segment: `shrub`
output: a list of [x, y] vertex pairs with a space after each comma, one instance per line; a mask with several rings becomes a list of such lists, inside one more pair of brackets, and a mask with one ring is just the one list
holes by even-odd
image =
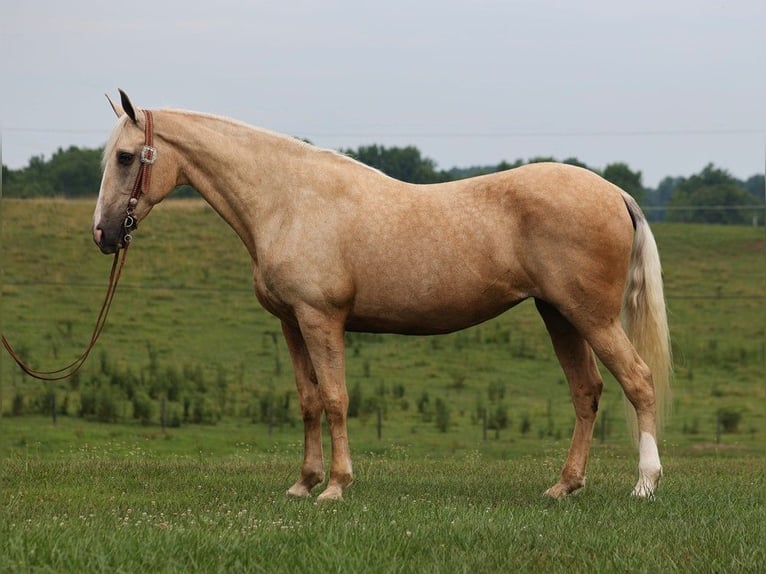
[[119, 403], [123, 396], [118, 389], [107, 384], [101, 384], [93, 378], [90, 383], [81, 390], [80, 399], [80, 408], [77, 414], [81, 417], [89, 418], [91, 417], [101, 422], [115, 422], [119, 417]]
[[435, 422], [439, 431], [445, 433], [448, 431], [450, 422], [450, 413], [447, 403], [440, 398], [437, 398], [434, 403], [435, 413]]
[[220, 412], [214, 402], [204, 395], [200, 394], [191, 399], [190, 422], [197, 424], [216, 424], [221, 417]]
[[119, 408], [118, 410], [119, 399], [118, 392], [109, 386], [105, 385], [101, 387], [96, 395], [95, 414], [97, 420], [101, 422], [115, 422], [119, 417]]
[[134, 394], [132, 401], [133, 411], [133, 418], [138, 420], [143, 424], [147, 424], [152, 420], [154, 413], [154, 403], [147, 393], [143, 391], [139, 391]]
[[348, 417], [351, 418], [359, 417], [360, 415], [362, 404], [362, 392], [360, 384], [356, 382], [349, 392], [349, 398]]
[[735, 433], [739, 431], [739, 425], [743, 414], [738, 410], [730, 408], [723, 408], [718, 410], [717, 417], [718, 422], [725, 433]]
[[509, 418], [506, 406], [503, 404], [499, 404], [494, 409], [489, 416], [487, 426], [489, 429], [496, 430], [507, 429], [509, 422]]
[[531, 422], [529, 417], [526, 413], [522, 418], [520, 424], [520, 434], [524, 435], [528, 434], [531, 430]]
[[24, 398], [22, 394], [17, 390], [16, 391], [12, 399], [11, 412], [12, 416], [20, 416], [24, 414], [25, 410]]

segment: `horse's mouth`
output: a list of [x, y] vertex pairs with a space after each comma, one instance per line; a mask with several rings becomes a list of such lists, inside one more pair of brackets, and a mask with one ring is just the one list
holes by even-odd
[[103, 245], [99, 244], [98, 246], [102, 254], [106, 254], [107, 255], [116, 253], [120, 248], [122, 246], [118, 245]]
[[106, 233], [99, 226], [93, 230], [93, 240], [103, 254], [115, 254], [120, 248], [124, 247], [124, 239], [122, 236], [116, 239], [109, 240]]

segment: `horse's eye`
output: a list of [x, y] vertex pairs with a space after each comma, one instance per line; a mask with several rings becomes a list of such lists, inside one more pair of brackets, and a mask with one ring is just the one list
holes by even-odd
[[133, 162], [135, 155], [128, 152], [122, 151], [117, 153], [117, 157], [118, 163], [125, 166], [129, 165]]

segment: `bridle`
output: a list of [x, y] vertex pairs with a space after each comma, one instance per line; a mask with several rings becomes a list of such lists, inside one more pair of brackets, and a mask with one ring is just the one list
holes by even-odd
[[151, 169], [157, 158], [157, 151], [153, 146], [153, 117], [152, 112], [148, 110], [144, 110], [145, 122], [145, 142], [139, 156], [140, 162], [139, 170], [129, 198], [126, 210], [126, 216], [123, 222], [123, 242], [126, 250], [132, 238], [131, 232], [137, 228], [137, 220], [134, 214], [134, 210], [141, 196], [149, 191], [151, 182]]
[[13, 349], [3, 334], [2, 344], [14, 360], [25, 373], [37, 379], [48, 381], [57, 381], [71, 377], [80, 370], [94, 347], [106, 323], [107, 318], [126, 259], [128, 248], [132, 240], [132, 233], [137, 227], [137, 220], [134, 210], [140, 198], [149, 191], [151, 182], [151, 169], [157, 158], [157, 151], [153, 146], [153, 119], [152, 112], [144, 109], [145, 123], [145, 141], [139, 157], [140, 161], [139, 170], [129, 198], [123, 223], [122, 256], [119, 247], [115, 253], [110, 273], [107, 291], [87, 348], [77, 359], [68, 365], [59, 369], [51, 371], [42, 371], [31, 368]]

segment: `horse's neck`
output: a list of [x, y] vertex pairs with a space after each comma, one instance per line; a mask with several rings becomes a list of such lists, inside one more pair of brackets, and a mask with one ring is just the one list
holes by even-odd
[[286, 200], [285, 194], [305, 183], [307, 178], [316, 177], [306, 164], [305, 157], [315, 154], [302, 142], [228, 119], [194, 113], [167, 111], [167, 119], [173, 123], [168, 139], [182, 157], [182, 177], [185, 183], [192, 185], [238, 234], [255, 259], [258, 235], [265, 227], [264, 219], [280, 209]]

